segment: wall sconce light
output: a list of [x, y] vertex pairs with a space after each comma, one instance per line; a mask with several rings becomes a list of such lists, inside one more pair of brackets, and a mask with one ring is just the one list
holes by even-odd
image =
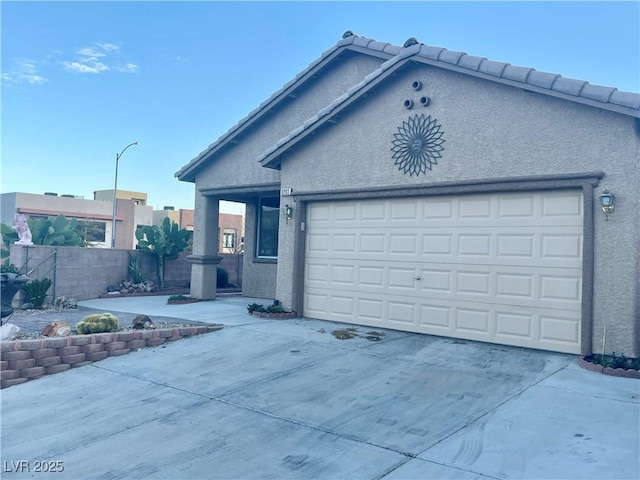
[[284, 211], [287, 222], [292, 219], [293, 213], [293, 207], [286, 203]]
[[606, 188], [599, 197], [602, 210], [604, 212], [606, 220], [608, 221], [608, 215], [614, 211], [614, 195], [609, 192]]

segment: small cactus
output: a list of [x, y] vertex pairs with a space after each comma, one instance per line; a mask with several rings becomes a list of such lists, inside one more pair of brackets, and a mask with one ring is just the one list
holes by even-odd
[[76, 331], [81, 334], [99, 333], [108, 332], [113, 332], [117, 331], [119, 324], [119, 319], [112, 314], [104, 312], [106, 313], [92, 314], [85, 317], [76, 325]]

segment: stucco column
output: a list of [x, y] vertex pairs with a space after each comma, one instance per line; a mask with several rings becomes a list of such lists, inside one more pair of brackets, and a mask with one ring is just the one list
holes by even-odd
[[190, 295], [194, 298], [207, 300], [216, 298], [217, 274], [217, 267], [221, 260], [218, 251], [219, 198], [205, 196], [196, 190], [195, 203], [193, 241], [193, 254], [186, 257], [192, 263], [191, 272]]
[[[296, 312], [298, 316], [302, 316], [304, 275], [304, 232], [303, 227], [306, 215], [306, 204], [302, 202], [297, 202], [291, 197], [282, 197], [281, 202], [281, 212], [279, 228], [278, 257], [277, 275], [276, 298], [282, 302], [285, 307]], [[284, 207], [288, 203], [292, 208], [292, 218], [287, 220]]]

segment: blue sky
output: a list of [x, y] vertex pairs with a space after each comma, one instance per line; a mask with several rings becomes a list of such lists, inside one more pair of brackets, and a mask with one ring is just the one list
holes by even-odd
[[[93, 199], [93, 191], [113, 188], [116, 153], [135, 140], [142, 145], [129, 148], [120, 160], [118, 188], [148, 193], [149, 203], [157, 209], [170, 204], [178, 208], [193, 208], [194, 185], [176, 180], [173, 174], [340, 39], [345, 30], [400, 46], [409, 36], [429, 44], [554, 73], [628, 91], [640, 92], [640, 2], [626, 2], [134, 2], [1, 2], [1, 135], [1, 191], [12, 192], [75, 194]], [[236, 206], [224, 210], [238, 214]]]

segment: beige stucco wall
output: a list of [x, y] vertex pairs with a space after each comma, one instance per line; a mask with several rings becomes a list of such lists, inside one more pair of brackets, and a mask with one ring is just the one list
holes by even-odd
[[363, 56], [359, 56], [348, 62], [343, 62], [323, 73], [319, 80], [312, 81], [301, 91], [296, 92], [296, 98], [286, 100], [257, 124], [240, 137], [240, 143], [226, 150], [197, 175], [196, 188], [230, 187], [240, 185], [251, 185], [278, 182], [280, 177], [279, 171], [262, 168], [256, 160], [263, 151], [313, 115], [320, 109], [340, 95], [342, 91], [361, 80], [378, 66], [383, 60]]
[[243, 278], [242, 291], [244, 296], [273, 299], [276, 299], [276, 274], [278, 265], [274, 260], [258, 260], [254, 259], [256, 236], [257, 214], [257, 206], [256, 202], [249, 202], [246, 204], [245, 235], [245, 251], [243, 267]]
[[[597, 206], [594, 221], [595, 259], [593, 349], [600, 352], [604, 327], [607, 323], [607, 350], [628, 355], [640, 355], [637, 339], [640, 217], [640, 179], [639, 162], [640, 140], [634, 118], [431, 67], [424, 66], [390, 78], [383, 86], [342, 114], [339, 123], [323, 129], [306, 142], [289, 151], [282, 159], [281, 187], [291, 187], [296, 192], [320, 192], [341, 189], [418, 185], [481, 179], [602, 171], [606, 173], [596, 190], [596, 197], [605, 187], [616, 195], [616, 209], [607, 222]], [[445, 140], [443, 158], [425, 175], [411, 177], [398, 170], [392, 158], [391, 143], [399, 125], [416, 113], [431, 114], [442, 126]], [[303, 280], [296, 276], [293, 249], [280, 249], [278, 296], [286, 303], [292, 301], [292, 285]], [[295, 237], [295, 226], [281, 224], [280, 245], [291, 244]], [[403, 101], [408, 98], [417, 103], [422, 94], [431, 97], [431, 105], [426, 108], [418, 106], [410, 110], [404, 108]], [[424, 86], [421, 92], [412, 91], [411, 83], [415, 80], [421, 80]]]
[[[351, 61], [339, 61], [333, 66], [322, 72], [319, 78], [308, 82], [304, 88], [296, 91], [296, 98], [288, 98], [275, 109], [238, 138], [239, 143], [227, 148], [199, 171], [196, 177], [196, 190], [273, 184], [280, 182], [280, 171], [263, 168], [256, 160], [261, 153], [342, 93], [346, 89], [358, 82], [380, 65], [383, 60], [366, 56], [347, 54]], [[274, 299], [276, 295], [275, 289], [277, 265], [274, 261], [255, 259], [256, 227], [256, 197], [248, 196], [243, 200], [247, 202], [245, 226], [245, 242], [243, 294], [249, 296]], [[198, 239], [197, 234], [194, 238], [194, 252]]]

